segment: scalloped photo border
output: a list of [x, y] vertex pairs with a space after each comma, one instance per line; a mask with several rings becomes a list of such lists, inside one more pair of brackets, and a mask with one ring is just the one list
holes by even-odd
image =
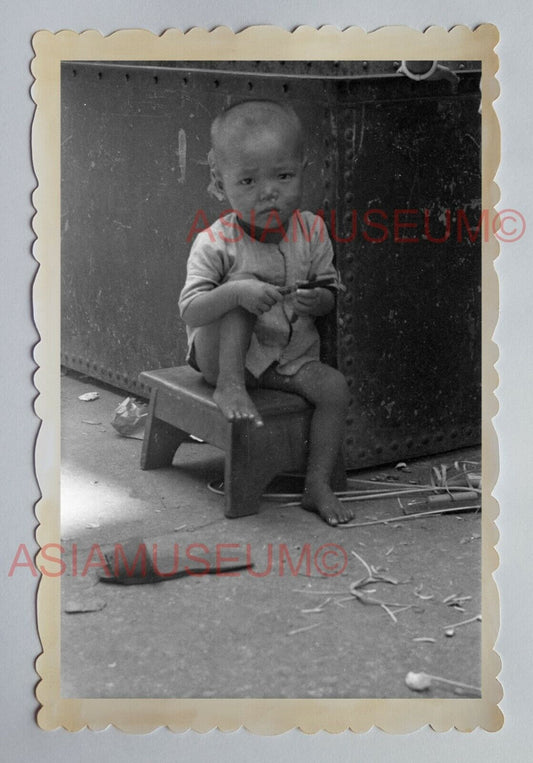
[[[33, 354], [38, 368], [34, 377], [38, 395], [34, 408], [41, 422], [35, 449], [36, 473], [42, 497], [35, 507], [39, 524], [36, 535], [40, 547], [60, 540], [60, 430], [60, 64], [62, 60], [353, 60], [478, 60], [482, 62], [482, 206], [492, 217], [500, 192], [494, 181], [500, 158], [500, 129], [493, 105], [500, 91], [496, 76], [499, 61], [494, 49], [500, 37], [494, 25], [484, 24], [473, 30], [460, 25], [448, 30], [432, 26], [424, 32], [405, 27], [383, 27], [369, 33], [355, 26], [342, 31], [330, 25], [316, 29], [304, 25], [291, 32], [272, 26], [253, 26], [236, 33], [223, 26], [214, 29], [168, 30], [159, 36], [145, 30], [122, 30], [105, 37], [93, 29], [82, 33], [38, 31], [33, 38], [34, 57], [31, 67], [34, 78], [31, 94], [36, 106], [32, 132], [32, 156], [37, 185], [33, 194], [35, 239], [32, 251], [38, 265], [33, 291], [34, 318], [40, 337]], [[375, 726], [388, 733], [410, 733], [428, 724], [434, 731], [483, 729], [496, 732], [504, 722], [498, 703], [503, 693], [497, 678], [502, 663], [494, 649], [499, 627], [499, 597], [493, 574], [499, 563], [496, 551], [498, 504], [491, 494], [498, 476], [498, 444], [492, 421], [499, 407], [494, 393], [499, 380], [494, 366], [499, 353], [492, 339], [498, 317], [498, 278], [493, 264], [500, 248], [494, 234], [482, 246], [482, 378], [483, 384], [482, 467], [484, 486], [482, 521], [482, 699], [138, 699], [76, 699], [60, 697], [60, 579], [41, 576], [37, 598], [38, 630], [43, 649], [35, 665], [40, 678], [35, 693], [40, 706], [36, 718], [41, 729], [102, 730], [111, 724], [121, 731], [144, 734], [165, 726], [178, 733], [189, 729], [203, 733], [215, 728], [226, 732], [244, 727], [255, 734], [272, 735], [298, 728], [306, 733], [351, 731], [364, 733]]]

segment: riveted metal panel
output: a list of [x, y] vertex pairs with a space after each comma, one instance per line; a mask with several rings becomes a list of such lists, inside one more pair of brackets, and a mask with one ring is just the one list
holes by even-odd
[[479, 74], [464, 74], [454, 92], [449, 83], [400, 81], [342, 83], [339, 87], [338, 149], [342, 170], [339, 175], [336, 227], [337, 260], [348, 290], [339, 300], [338, 366], [346, 376], [352, 392], [346, 442], [347, 462], [362, 465], [446, 450], [480, 441], [481, 369], [480, 325], [481, 315], [481, 233], [473, 242], [461, 222], [462, 213], [473, 229], [481, 216]]

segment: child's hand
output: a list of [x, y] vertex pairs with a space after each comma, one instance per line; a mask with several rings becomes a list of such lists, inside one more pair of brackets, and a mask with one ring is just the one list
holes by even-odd
[[254, 279], [248, 279], [236, 282], [238, 289], [238, 301], [239, 305], [251, 313], [258, 316], [270, 310], [274, 304], [282, 300], [283, 298], [278, 288], [270, 284]]
[[298, 289], [295, 294], [294, 305], [294, 310], [296, 315], [306, 315], [316, 316], [328, 313], [333, 304], [334, 299], [330, 292], [322, 288], [318, 287], [313, 289]]

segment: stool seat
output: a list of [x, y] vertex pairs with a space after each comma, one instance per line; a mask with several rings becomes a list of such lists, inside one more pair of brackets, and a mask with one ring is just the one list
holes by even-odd
[[[261, 496], [269, 482], [281, 471], [305, 470], [309, 429], [313, 407], [299, 395], [268, 389], [249, 390], [250, 396], [262, 417], [265, 426], [257, 427], [250, 421], [228, 421], [213, 400], [214, 388], [205, 382], [201, 375], [188, 366], [183, 366], [142, 372], [138, 379], [151, 389], [149, 411], [141, 457], [141, 469], [150, 469], [171, 465], [177, 449], [191, 434], [225, 451], [225, 516], [235, 517], [258, 513]], [[342, 489], [345, 478], [342, 459], [336, 471], [335, 481]]]

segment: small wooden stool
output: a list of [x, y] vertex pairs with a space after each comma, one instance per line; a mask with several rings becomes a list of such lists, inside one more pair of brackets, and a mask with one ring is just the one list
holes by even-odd
[[[230, 422], [223, 415], [213, 400], [213, 388], [204, 381], [201, 375], [188, 366], [142, 372], [138, 379], [151, 388], [149, 411], [141, 457], [141, 468], [146, 470], [171, 465], [177, 447], [192, 434], [225, 451], [224, 493], [225, 492], [225, 517], [238, 517], [257, 513], [261, 496], [269, 482], [282, 471], [304, 470], [306, 465], [308, 434], [313, 407], [300, 396], [269, 389], [250, 390], [250, 395], [264, 421], [263, 428], [247, 422]], [[345, 489], [345, 474], [342, 458], [339, 458], [332, 482], [333, 489]]]

